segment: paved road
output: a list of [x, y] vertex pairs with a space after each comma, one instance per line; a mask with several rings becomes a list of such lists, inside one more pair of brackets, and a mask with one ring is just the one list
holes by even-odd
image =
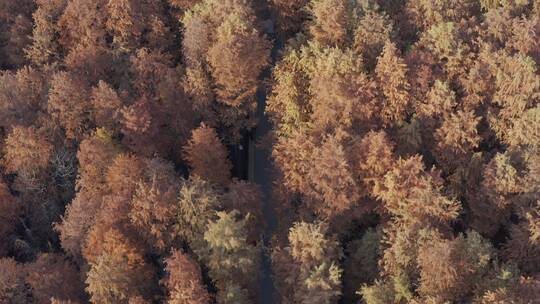
[[[271, 125], [268, 118], [265, 114], [266, 100], [266, 93], [264, 89], [260, 89], [257, 94], [258, 106], [257, 114], [258, 122], [255, 132], [254, 138], [250, 143], [249, 152], [249, 167], [248, 169], [250, 181], [257, 183], [261, 188], [264, 194], [263, 207], [263, 213], [266, 223], [264, 235], [264, 250], [261, 264], [260, 283], [260, 295], [258, 303], [263, 304], [273, 304], [278, 303], [275, 297], [275, 289], [273, 284], [271, 262], [269, 254], [270, 242], [272, 234], [277, 224], [277, 220], [273, 209], [271, 200], [272, 196], [271, 166], [270, 151], [266, 149], [256, 147], [255, 143], [264, 137], [271, 129]], [[268, 20], [263, 23], [269, 35], [273, 35], [273, 24], [270, 18], [270, 13], [267, 11], [263, 13]], [[277, 59], [277, 53], [282, 43], [276, 42], [272, 51], [272, 67]], [[271, 71], [267, 70], [262, 77], [266, 78], [271, 77]]]

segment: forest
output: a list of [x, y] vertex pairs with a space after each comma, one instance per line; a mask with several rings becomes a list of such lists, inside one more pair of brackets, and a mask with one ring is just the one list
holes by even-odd
[[540, 304], [540, 0], [0, 0], [0, 304], [462, 304]]

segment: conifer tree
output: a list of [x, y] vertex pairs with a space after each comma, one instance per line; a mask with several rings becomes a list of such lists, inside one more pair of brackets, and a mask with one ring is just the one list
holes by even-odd
[[216, 220], [208, 222], [207, 229], [204, 234], [204, 239], [205, 243], [202, 248], [196, 251], [208, 267], [210, 276], [218, 288], [217, 297], [218, 303], [228, 304], [229, 303], [252, 303], [254, 298], [257, 294], [257, 282], [259, 267], [260, 250], [258, 245], [249, 244], [247, 241], [247, 218], [239, 218], [239, 213], [235, 210], [229, 212], [217, 212]]
[[215, 130], [203, 124], [198, 128], [192, 131], [192, 137], [190, 141], [184, 148], [184, 158], [190, 166], [192, 174], [197, 175], [207, 181], [215, 183], [218, 185], [225, 186], [230, 183], [232, 166], [228, 158], [228, 153], [225, 147], [220, 140]]
[[314, 223], [296, 222], [288, 233], [289, 246], [282, 249], [277, 247], [272, 254], [272, 258], [276, 275], [277, 290], [285, 303], [334, 303], [341, 294], [341, 269], [337, 262], [342, 254], [337, 240], [333, 237], [328, 235], [326, 225], [322, 223]]
[[210, 302], [211, 298], [203, 283], [201, 271], [199, 266], [196, 261], [187, 255], [187, 254], [177, 250], [173, 250], [170, 257], [165, 260], [168, 276], [161, 282], [167, 287], [169, 295], [167, 304], [206, 304]]
[[145, 297], [149, 297], [154, 287], [152, 278], [154, 274], [154, 270], [144, 259], [144, 252], [135, 244], [128, 239], [120, 232], [116, 230], [109, 230], [106, 234], [103, 242], [103, 251], [94, 262], [90, 263], [90, 269], [86, 280], [87, 290], [91, 297], [91, 301], [97, 303], [128, 303], [130, 299], [138, 296]]
[[382, 107], [382, 119], [385, 124], [394, 124], [403, 121], [407, 116], [409, 112], [409, 93], [410, 85], [407, 80], [406, 75], [407, 71], [407, 67], [394, 43], [388, 41], [384, 47], [381, 55], [378, 59], [377, 65], [375, 70], [377, 83], [383, 94], [384, 100]]

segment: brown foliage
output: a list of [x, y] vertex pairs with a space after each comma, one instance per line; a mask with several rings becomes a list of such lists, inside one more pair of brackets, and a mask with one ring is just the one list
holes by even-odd
[[384, 176], [394, 167], [396, 160], [393, 152], [394, 146], [390, 141], [384, 131], [375, 132], [371, 131], [365, 135], [362, 139], [355, 143], [352, 153], [353, 161], [355, 164], [355, 173], [364, 186], [367, 190], [369, 195], [373, 197], [378, 193], [384, 189]]
[[276, 287], [284, 303], [334, 303], [341, 294], [340, 278], [342, 270], [336, 263], [342, 254], [335, 237], [328, 233], [328, 227], [323, 223], [313, 223], [297, 222], [290, 229], [288, 236], [289, 243], [287, 247], [274, 249], [272, 253], [272, 260], [276, 278]]
[[490, 246], [476, 232], [469, 232], [467, 238], [461, 236], [452, 240], [436, 240], [420, 248], [418, 254], [418, 263], [421, 270], [421, 275], [419, 293], [423, 295], [428, 295], [433, 297], [439, 301], [445, 301], [452, 300], [457, 301], [464, 298], [478, 280], [488, 266], [492, 254]]
[[49, 304], [52, 297], [59, 299], [70, 300], [83, 300], [85, 296], [84, 291], [84, 286], [80, 274], [76, 268], [68, 261], [63, 256], [55, 254], [41, 254], [36, 261], [27, 266], [29, 275], [26, 279], [27, 283], [32, 287], [32, 295], [38, 304]]
[[407, 80], [406, 75], [407, 71], [407, 67], [403, 60], [400, 56], [399, 52], [394, 43], [388, 41], [384, 46], [382, 54], [378, 59], [377, 65], [375, 71], [378, 85], [384, 96], [384, 101], [381, 114], [383, 121], [387, 124], [393, 124], [401, 122], [406, 118], [409, 111], [409, 93], [410, 85]]
[[499, 304], [514, 303], [519, 304], [534, 303], [540, 296], [540, 280], [533, 278], [522, 277], [518, 282], [514, 283], [507, 287], [499, 288], [495, 290], [486, 292], [479, 303], [484, 304]]
[[63, 53], [58, 40], [58, 33], [59, 29], [57, 25], [58, 20], [68, 3], [68, 0], [42, 0], [37, 1], [38, 9], [33, 14], [34, 23], [35, 25], [32, 34], [32, 43], [25, 51], [28, 58], [34, 63], [40, 66], [46, 66], [61, 58]]
[[273, 12], [276, 17], [277, 25], [281, 31], [287, 34], [293, 34], [301, 30], [303, 23], [308, 17], [308, 13], [306, 7], [310, 0], [271, 0], [271, 7]]
[[147, 242], [154, 248], [161, 251], [170, 246], [172, 242], [176, 239], [175, 223], [175, 216], [177, 212], [177, 187], [176, 183], [166, 183], [159, 180], [155, 175], [151, 183], [139, 182], [138, 187], [133, 197], [131, 210], [129, 215], [132, 223], [140, 232]]
[[144, 179], [145, 169], [146, 169], [144, 160], [132, 154], [118, 154], [107, 169], [106, 177], [105, 177], [107, 185], [112, 193], [119, 196], [131, 198], [137, 188], [137, 184]]
[[532, 15], [529, 19], [523, 17], [519, 19], [514, 19], [513, 26], [513, 36], [511, 42], [512, 47], [520, 52], [533, 58], [534, 58], [538, 64], [540, 61], [540, 16], [536, 15], [537, 16]]
[[421, 223], [435, 225], [439, 223], [447, 223], [455, 219], [461, 210], [461, 205], [456, 201], [443, 196], [441, 192], [443, 181], [438, 173], [434, 170], [427, 172], [425, 171], [421, 156], [414, 156], [407, 159], [399, 159], [391, 170], [384, 176], [384, 187], [376, 194], [379, 199], [382, 200], [387, 211], [401, 221], [408, 223]]
[[103, 46], [99, 46], [78, 44], [69, 51], [64, 60], [66, 66], [71, 72], [79, 77], [84, 78], [90, 83], [96, 83], [102, 79], [110, 79], [112, 71], [111, 62], [113, 59], [112, 53], [108, 49]]
[[15, 15], [15, 12], [10, 12], [10, 15], [16, 16], [12, 23], [5, 24], [5, 26], [9, 26], [9, 30], [5, 34], [5, 45], [0, 49], [0, 53], [3, 53], [4, 59], [0, 64], [10, 66], [21, 66], [28, 62], [25, 56], [24, 49], [29, 46], [31, 42], [32, 26], [33, 26], [30, 14], [21, 14]]
[[217, 29], [216, 38], [216, 42], [212, 45], [208, 51], [208, 61], [212, 69], [212, 74], [216, 80], [217, 86], [217, 94], [222, 102], [232, 106], [237, 106], [242, 103], [244, 98], [254, 95], [254, 90], [258, 84], [258, 78], [262, 70], [268, 66], [271, 46], [268, 40], [259, 33], [248, 20], [243, 19], [241, 15], [230, 14]]
[[5, 183], [0, 182], [0, 237], [3, 241], [0, 247], [0, 256], [5, 256], [10, 248], [11, 244], [10, 239], [17, 228], [19, 216], [21, 215], [21, 205], [17, 198], [11, 194], [9, 189]]
[[358, 25], [354, 32], [354, 49], [362, 55], [365, 63], [370, 68], [374, 68], [376, 64], [376, 61], [383, 49], [386, 42], [392, 38], [393, 24], [389, 17], [385, 14], [368, 11], [361, 19], [358, 23]]
[[90, 112], [90, 107], [88, 87], [84, 81], [67, 72], [59, 72], [54, 74], [51, 80], [51, 88], [49, 92], [48, 111], [51, 115], [64, 129], [66, 133], [66, 137], [70, 139], [82, 139], [83, 135], [87, 133], [91, 127], [89, 114]]
[[119, 231], [112, 229], [105, 234], [103, 241], [103, 250], [96, 260], [90, 263], [91, 267], [86, 280], [87, 290], [91, 296], [91, 301], [95, 303], [113, 304], [114, 303], [128, 303], [131, 298], [147, 296], [151, 294], [154, 272], [151, 266], [145, 262], [142, 249]]
[[29, 303], [31, 300], [30, 288], [25, 284], [25, 278], [27, 274], [26, 270], [23, 265], [19, 264], [13, 258], [0, 258], [0, 302], [10, 304]]
[[406, 8], [408, 13], [419, 28], [426, 29], [438, 23], [451, 21], [456, 22], [474, 15], [478, 10], [478, 5], [475, 1], [465, 0], [450, 1], [438, 0], [433, 1], [429, 0], [414, 0], [407, 2]]
[[30, 67], [23, 67], [15, 73], [11, 72], [4, 72], [0, 73], [0, 125], [7, 130], [14, 125], [28, 126], [37, 120], [39, 115], [45, 112], [46, 108], [46, 97], [47, 89], [45, 80], [41, 72]]
[[189, 9], [199, 2], [201, 2], [201, 0], [168, 0], [171, 6], [181, 9]]
[[209, 221], [215, 218], [215, 212], [219, 209], [222, 204], [221, 197], [218, 192], [214, 189], [213, 185], [203, 180], [195, 175], [188, 180], [182, 182], [179, 194], [179, 212], [177, 217], [178, 227], [178, 234], [192, 246], [198, 246], [202, 240], [207, 225]]
[[13, 68], [18, 65], [21, 65], [25, 63], [24, 53], [23, 49], [29, 44], [29, 37], [32, 30], [31, 15], [35, 8], [34, 2], [26, 0], [21, 1], [5, 0], [0, 5], [0, 69]]
[[101, 196], [106, 195], [105, 174], [111, 161], [119, 153], [119, 149], [108, 135], [108, 133], [96, 132], [93, 136], [82, 141], [79, 146], [77, 157], [79, 164], [77, 184], [77, 188], [90, 193], [95, 196]]
[[145, 97], [143, 97], [133, 104], [129, 106], [126, 106], [121, 109], [121, 131], [124, 135], [123, 139], [123, 143], [134, 151], [138, 151], [145, 156], [150, 157], [157, 151], [158, 147], [155, 145], [162, 143], [153, 140], [159, 137], [158, 121], [154, 114], [154, 109], [155, 105]]
[[144, 20], [142, 7], [143, 3], [139, 0], [114, 0], [108, 2], [106, 7], [109, 17], [106, 22], [107, 30], [113, 35], [113, 43], [120, 48], [133, 49], [138, 45], [144, 30]]
[[74, 0], [72, 1], [67, 1], [67, 5], [59, 19], [57, 24], [60, 35], [59, 41], [65, 49], [73, 51], [76, 46], [88, 46], [92, 47], [104, 45], [106, 38], [105, 23], [107, 16], [103, 9], [106, 4], [106, 0], [91, 1], [85, 0]]
[[311, 1], [311, 13], [313, 16], [314, 21], [309, 28], [311, 33], [316, 41], [324, 45], [333, 46], [340, 46], [347, 42], [348, 36], [348, 17], [350, 6], [349, 8], [346, 1], [338, 0], [324, 0], [320, 1]]
[[183, 157], [188, 163], [191, 168], [191, 173], [197, 175], [207, 181], [215, 183], [218, 185], [225, 186], [231, 182], [231, 173], [232, 165], [228, 157], [228, 152], [226, 148], [219, 139], [218, 135], [214, 129], [202, 124], [200, 127], [192, 131], [192, 138], [183, 149]]
[[205, 56], [211, 45], [210, 34], [211, 36], [211, 30], [210, 25], [206, 23], [202, 16], [194, 15], [189, 18], [184, 18], [184, 28], [182, 46], [183, 55], [184, 55], [189, 65], [194, 65], [205, 60]]
[[38, 175], [48, 167], [51, 158], [53, 147], [51, 143], [44, 137], [45, 136], [33, 127], [26, 128], [24, 127], [14, 127], [6, 139], [5, 148], [5, 154], [3, 160], [3, 164], [5, 165], [7, 172], [14, 173], [18, 173], [24, 175]]
[[366, 129], [379, 111], [377, 95], [375, 82], [362, 72], [362, 64], [357, 55], [350, 51], [342, 51], [338, 49], [321, 49], [314, 47], [315, 56], [313, 65], [307, 68], [311, 78], [309, 90], [313, 96], [310, 104], [313, 112], [310, 117], [315, 128], [330, 133], [335, 132], [338, 137], [347, 137], [347, 134], [341, 134], [343, 130], [347, 131], [354, 126], [365, 124]]
[[438, 146], [437, 148], [442, 157], [448, 159], [448, 163], [452, 163], [451, 159], [457, 155], [471, 153], [473, 149], [477, 148], [481, 139], [476, 128], [481, 118], [475, 116], [473, 112], [456, 111], [458, 113], [453, 113], [449, 116], [445, 118], [440, 128], [435, 131], [435, 137]]
[[316, 145], [313, 138], [300, 131], [296, 131], [288, 137], [279, 137], [272, 152], [272, 156], [280, 173], [283, 177], [283, 184], [290, 192], [304, 192], [309, 186], [308, 181], [306, 177], [312, 165], [312, 154]]
[[310, 188], [304, 190], [305, 194], [316, 199], [316, 204], [315, 208], [324, 216], [329, 216], [346, 211], [352, 211], [353, 207], [362, 208], [357, 206], [359, 196], [358, 187], [353, 177], [352, 171], [343, 146], [340, 142], [333, 137], [327, 137], [319, 148], [315, 149], [311, 160], [310, 161], [311, 165], [309, 170], [307, 176], [311, 184]]
[[119, 110], [123, 103], [116, 91], [103, 81], [99, 81], [98, 85], [92, 89], [91, 98], [92, 107], [93, 107], [92, 115], [95, 122], [96, 126], [105, 128], [111, 132], [115, 133], [119, 128], [117, 120], [119, 115]]
[[99, 198], [93, 197], [86, 191], [80, 191], [66, 208], [61, 223], [57, 223], [54, 229], [58, 232], [62, 248], [79, 263], [82, 263], [82, 251], [88, 234], [95, 222], [96, 215], [101, 206], [101, 202]]
[[203, 283], [201, 271], [199, 266], [196, 261], [187, 255], [187, 254], [177, 250], [173, 250], [170, 257], [165, 260], [168, 276], [161, 281], [167, 288], [169, 294], [167, 303], [172, 304], [206, 304], [210, 302], [210, 296]]
[[227, 186], [227, 191], [223, 197], [223, 205], [226, 210], [238, 210], [243, 216], [247, 216], [247, 224], [249, 231], [248, 241], [254, 243], [260, 240], [261, 235], [264, 228], [265, 219], [263, 218], [262, 207], [263, 193], [259, 185], [239, 180], [235, 180]]

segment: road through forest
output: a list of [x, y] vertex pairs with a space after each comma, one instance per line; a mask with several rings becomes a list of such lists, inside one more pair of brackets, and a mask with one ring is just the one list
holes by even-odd
[[[263, 192], [263, 214], [266, 224], [263, 239], [264, 242], [260, 276], [260, 290], [259, 303], [264, 304], [273, 304], [278, 302], [274, 299], [275, 293], [275, 289], [273, 284], [270, 254], [270, 242], [273, 231], [277, 224], [277, 220], [272, 205], [272, 190], [271, 169], [272, 163], [270, 157], [270, 151], [269, 147], [259, 147], [255, 145], [271, 130], [271, 125], [265, 111], [267, 94], [266, 89], [262, 88], [257, 91], [257, 116], [258, 122], [253, 137], [250, 141], [249, 148], [249, 157], [248, 174], [251, 181], [259, 185]], [[271, 57], [271, 66], [274, 66], [277, 58], [278, 52], [281, 47], [281, 39], [277, 38], [273, 33], [273, 24], [270, 18], [270, 14], [267, 1], [262, 1], [266, 9], [262, 12], [263, 16], [266, 20], [265, 25], [267, 33], [274, 41]], [[265, 79], [271, 78], [271, 70], [269, 69], [261, 76]]]

